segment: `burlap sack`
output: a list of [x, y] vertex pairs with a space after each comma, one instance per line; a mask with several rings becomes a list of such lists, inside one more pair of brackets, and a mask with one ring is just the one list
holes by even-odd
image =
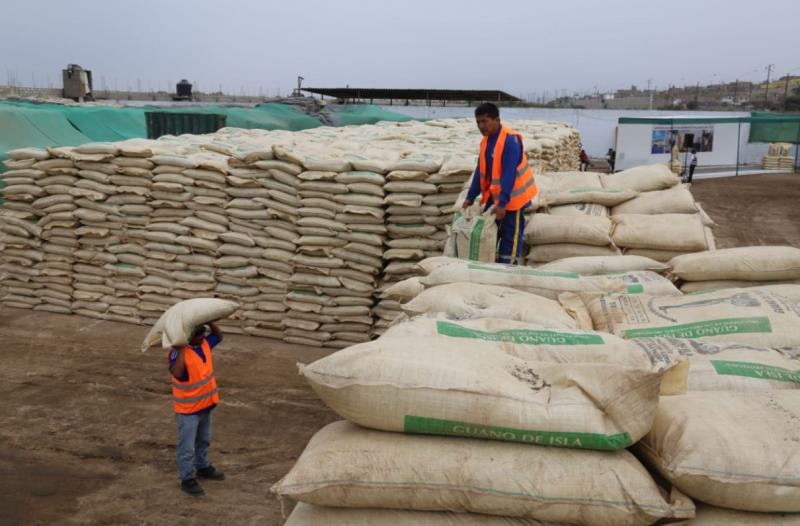
[[686, 281], [729, 280], [760, 281], [791, 280], [800, 279], [800, 249], [788, 246], [754, 246], [722, 249], [679, 256], [670, 261], [672, 275]]
[[605, 174], [601, 176], [601, 181], [604, 188], [614, 188], [629, 189], [641, 192], [645, 192], [665, 189], [680, 184], [680, 179], [676, 174], [672, 173], [666, 165], [659, 164], [639, 166], [611, 174]]
[[576, 217], [552, 215], [538, 213], [531, 215], [525, 229], [525, 242], [529, 245], [538, 245], [558, 243], [569, 243], [598, 246], [607, 246], [613, 244], [609, 234], [611, 229], [611, 222], [608, 218], [589, 216]]
[[779, 390], [775, 391], [736, 393], [732, 392], [699, 392], [662, 398], [653, 428], [636, 447], [644, 459], [680, 490], [692, 497], [712, 505], [748, 511], [772, 512], [800, 512], [800, 434], [800, 391]]
[[669, 266], [649, 258], [638, 256], [623, 255], [610, 257], [598, 256], [572, 257], [558, 260], [538, 266], [537, 270], [572, 272], [584, 275], [594, 275], [641, 270], [647, 270], [662, 273], [667, 270]]
[[504, 286], [545, 296], [553, 299], [557, 298], [559, 293], [564, 291], [581, 292], [624, 292], [625, 284], [621, 279], [602, 276], [582, 276], [573, 273], [542, 271], [524, 267], [498, 264], [472, 262], [449, 258], [445, 260], [436, 259], [436, 267], [420, 280], [422, 284], [428, 287], [457, 282]]
[[494, 214], [490, 213], [482, 214], [475, 214], [466, 209], [462, 215], [456, 217], [452, 225], [452, 233], [455, 239], [456, 254], [458, 258], [476, 261], [495, 262], [497, 239], [497, 227]]
[[470, 283], [457, 282], [427, 288], [411, 300], [402, 305], [402, 309], [411, 316], [424, 314], [443, 313], [450, 319], [456, 320], [489, 317], [500, 318], [537, 323], [550, 327], [576, 328], [575, 320], [567, 314], [558, 302], [538, 295], [508, 287]]
[[[577, 359], [564, 363], [537, 360], [534, 353], [506, 353], [504, 343], [474, 338], [455, 338], [436, 335], [398, 338], [384, 335], [380, 339], [350, 347], [299, 369], [324, 402], [341, 416], [365, 427], [387, 431], [484, 438], [579, 449], [618, 449], [630, 446], [649, 430], [657, 405], [662, 376], [672, 362], [663, 367], [658, 363], [642, 365], [641, 352], [631, 351], [626, 364], [620, 363], [622, 356], [604, 364], [594, 357], [584, 362]], [[463, 332], [462, 328], [450, 326], [443, 329]]]
[[688, 188], [682, 184], [665, 190], [645, 192], [630, 200], [615, 206], [612, 210], [612, 215], [625, 214], [697, 214], [698, 210], [694, 198]]
[[425, 511], [396, 510], [371, 508], [364, 509], [318, 506], [300, 502], [296, 506], [283, 526], [373, 526], [380, 525], [405, 526], [560, 526], [554, 523], [547, 523], [527, 518], [492, 516], [480, 514]]
[[346, 422], [336, 422], [325, 427], [314, 436], [290, 472], [272, 488], [275, 493], [307, 503], [326, 506], [467, 512], [520, 517], [585, 526], [647, 526], [664, 517], [691, 517], [695, 513], [692, 502], [677, 493], [672, 497], [664, 495], [641, 464], [626, 450], [598, 452], [459, 438], [414, 436], [365, 429]]
[[182, 301], [172, 306], [161, 316], [145, 338], [141, 346], [142, 352], [161, 340], [163, 349], [187, 344], [191, 331], [197, 326], [224, 318], [230, 315], [238, 308], [238, 304], [232, 301], [213, 298], [195, 298]]
[[591, 318], [595, 330], [607, 332], [626, 338], [662, 336], [689, 339], [716, 340], [779, 348], [800, 346], [800, 306], [796, 301], [764, 288], [753, 287], [741, 289], [727, 289], [703, 294], [683, 296], [659, 296], [622, 294], [618, 295], [592, 296], [584, 295], [581, 302], [575, 302], [575, 295], [563, 295], [559, 299], [568, 311], [580, 311], [582, 303]]
[[715, 246], [713, 235], [710, 229], [704, 225], [698, 214], [660, 214], [656, 215], [638, 214], [620, 214], [612, 217], [612, 238], [616, 246], [627, 248], [652, 249], [689, 252], [713, 250]]
[[743, 391], [785, 389], [800, 389], [800, 348], [792, 348], [780, 350], [744, 344], [658, 337], [652, 338], [637, 338], [629, 342], [635, 345], [656, 365], [662, 361], [667, 365], [677, 360], [686, 360], [688, 367], [687, 389], [691, 391]]

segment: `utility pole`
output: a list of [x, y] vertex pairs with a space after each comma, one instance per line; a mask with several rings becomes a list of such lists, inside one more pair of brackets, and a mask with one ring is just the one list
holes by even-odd
[[764, 103], [764, 108], [767, 109], [768, 105], [768, 97], [770, 81], [770, 74], [773, 68], [774, 68], [774, 64], [769, 64], [767, 67], [767, 78], [766, 82]]
[[788, 105], [788, 97], [789, 81], [790, 77], [789, 73], [787, 73], [785, 79], [784, 103], [784, 112], [787, 111]]

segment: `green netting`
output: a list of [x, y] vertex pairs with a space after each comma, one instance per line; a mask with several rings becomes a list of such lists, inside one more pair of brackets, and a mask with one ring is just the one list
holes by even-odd
[[780, 142], [793, 143], [797, 144], [800, 143], [800, 115], [794, 114], [775, 114], [763, 112], [754, 112], [751, 114], [749, 142], [770, 143]]
[[334, 126], [345, 126], [350, 125], [373, 124], [382, 121], [389, 121], [402, 122], [413, 120], [413, 118], [402, 114], [389, 111], [373, 105], [356, 105], [352, 106], [330, 106], [326, 108], [326, 112]]
[[146, 129], [144, 115], [144, 109], [134, 108], [88, 107], [67, 107], [63, 110], [70, 123], [94, 141], [103, 142], [119, 141], [134, 138], [146, 137]]
[[[228, 127], [297, 131], [323, 126], [323, 121], [307, 114], [296, 106], [274, 103], [261, 104], [255, 107], [203, 106], [182, 106], [164, 107], [155, 105], [142, 107], [82, 106], [66, 106], [58, 104], [0, 100], [0, 162], [6, 158], [6, 152], [13, 149], [27, 147], [74, 146], [91, 142], [107, 142], [147, 137], [145, 112], [155, 110], [160, 111], [190, 113], [214, 113], [226, 115]], [[388, 111], [374, 105], [330, 106], [323, 111], [334, 126], [372, 124], [381, 121], [406, 121], [414, 119], [405, 115]], [[0, 163], [0, 172], [5, 170]]]

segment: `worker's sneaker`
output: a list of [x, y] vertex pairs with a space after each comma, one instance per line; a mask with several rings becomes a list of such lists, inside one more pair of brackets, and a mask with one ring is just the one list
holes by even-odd
[[209, 465], [208, 467], [202, 468], [197, 469], [197, 475], [202, 478], [211, 480], [220, 481], [225, 479], [224, 473], [216, 469], [213, 465]]
[[188, 494], [195, 497], [203, 496], [205, 494], [203, 488], [199, 484], [195, 478], [184, 480], [181, 481], [181, 489]]

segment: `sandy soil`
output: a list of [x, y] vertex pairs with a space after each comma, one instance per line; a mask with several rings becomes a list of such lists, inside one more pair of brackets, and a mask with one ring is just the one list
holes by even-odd
[[310, 362], [326, 354], [320, 350], [303, 348], [269, 340], [228, 335], [215, 356], [215, 367], [222, 391], [222, 403], [214, 412], [212, 462], [227, 473], [225, 482], [204, 482], [207, 496], [197, 500], [180, 492], [175, 464], [176, 423], [172, 411], [165, 353], [155, 349], [143, 354], [137, 349], [148, 329], [138, 326], [0, 307], [2, 343], [0, 381], [0, 524], [239, 524], [282, 525], [281, 506], [268, 488], [288, 471], [314, 432], [337, 417], [319, 401], [297, 374], [296, 362]]
[[[288, 471], [314, 432], [337, 417], [325, 408], [297, 374], [296, 362], [310, 362], [326, 353], [273, 341], [229, 335], [219, 347], [215, 364], [222, 391], [222, 404], [215, 410], [212, 461], [229, 476], [225, 482], [205, 482], [206, 498], [194, 499], [179, 491], [175, 462], [176, 426], [171, 408], [165, 354], [156, 349], [142, 355], [138, 348], [148, 328], [76, 317], [0, 308], [0, 398], [0, 524], [145, 524], [162, 525], [215, 524], [272, 526], [282, 524], [281, 505], [268, 488]], [[695, 181], [692, 191], [719, 226], [716, 231], [719, 248], [750, 244], [800, 244], [800, 176], [766, 175]]]

